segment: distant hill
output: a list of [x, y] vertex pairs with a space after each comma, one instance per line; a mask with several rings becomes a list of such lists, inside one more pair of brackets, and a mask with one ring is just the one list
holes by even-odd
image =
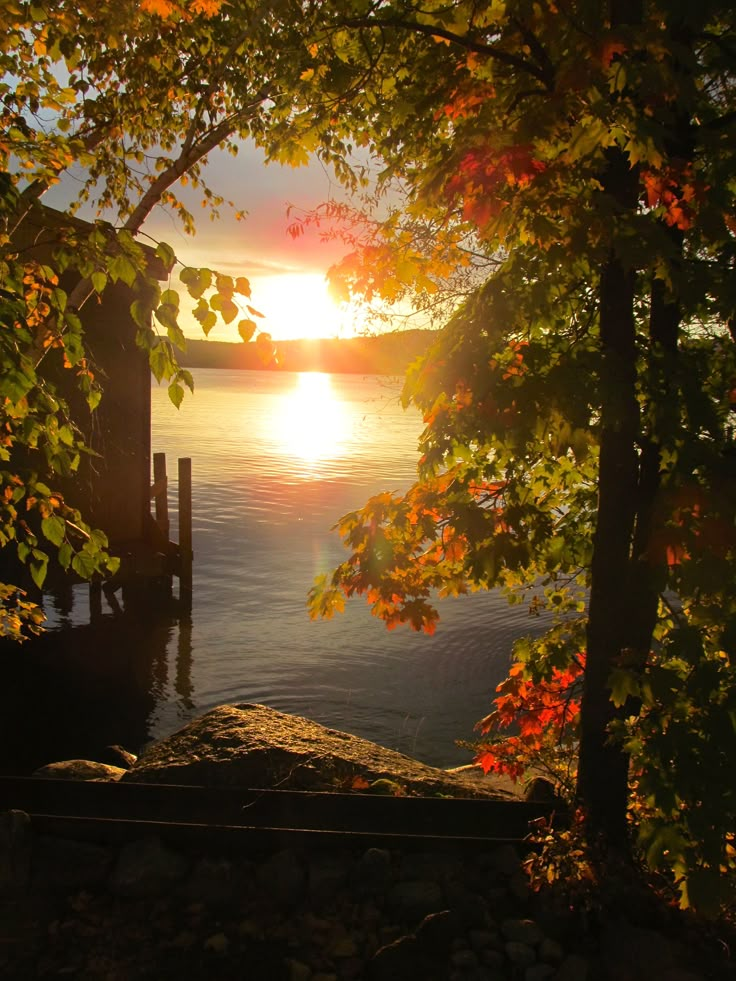
[[379, 335], [312, 340], [308, 339], [276, 342], [279, 362], [265, 366], [254, 343], [232, 343], [193, 339], [187, 339], [187, 351], [178, 354], [179, 363], [185, 367], [296, 371], [322, 371], [332, 373], [351, 373], [392, 375], [403, 374], [409, 364], [426, 351], [436, 335], [435, 331], [415, 329]]

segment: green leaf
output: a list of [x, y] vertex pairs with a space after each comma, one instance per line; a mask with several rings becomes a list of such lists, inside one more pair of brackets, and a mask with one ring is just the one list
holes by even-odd
[[186, 286], [190, 295], [195, 299], [199, 299], [212, 284], [212, 271], [206, 268], [185, 267], [180, 273], [180, 279]]
[[83, 579], [88, 580], [93, 576], [97, 569], [97, 558], [87, 550], [83, 550], [75, 554], [71, 563], [72, 569]]
[[107, 274], [99, 270], [97, 270], [91, 274], [90, 279], [93, 286], [97, 293], [101, 294], [104, 290], [108, 282], [108, 278]]
[[717, 917], [720, 912], [722, 898], [724, 891], [718, 870], [700, 867], [689, 871], [686, 880], [681, 889], [681, 907], [686, 908], [692, 908], [702, 915], [711, 919]]
[[168, 329], [178, 327], [178, 307], [168, 303], [162, 303], [154, 312], [156, 318], [162, 325]]
[[38, 550], [34, 549], [32, 558], [29, 565], [31, 576], [36, 586], [41, 589], [45, 580], [48, 566], [48, 556]]
[[60, 546], [57, 556], [58, 562], [65, 571], [68, 570], [73, 554], [73, 550], [71, 546], [68, 542], [63, 542]]
[[148, 329], [150, 325], [150, 320], [152, 309], [150, 304], [137, 299], [133, 301], [130, 307], [131, 314], [134, 321], [138, 326], [144, 329]]
[[618, 668], [612, 671], [608, 681], [608, 685], [611, 691], [611, 699], [616, 707], [622, 707], [629, 696], [636, 698], [640, 696], [640, 686], [639, 681], [634, 672]]
[[53, 544], [60, 547], [66, 536], [66, 522], [60, 515], [50, 515], [42, 520], [41, 527], [43, 533], [48, 540]]
[[157, 381], [170, 377], [173, 373], [175, 368], [169, 343], [157, 338], [157, 343], [152, 347], [149, 353], [149, 361], [153, 374]]
[[173, 267], [176, 261], [176, 257], [172, 248], [166, 242], [159, 242], [156, 248], [155, 253], [162, 261], [167, 272], [169, 272]]
[[138, 276], [138, 271], [134, 265], [126, 255], [117, 255], [110, 259], [108, 266], [109, 276], [116, 282], [119, 280], [129, 286], [133, 286]]
[[179, 408], [183, 400], [184, 394], [184, 390], [182, 386], [178, 381], [173, 381], [168, 387], [168, 395], [170, 400], [177, 409]]
[[226, 324], [230, 323], [237, 317], [239, 312], [238, 308], [234, 302], [227, 298], [223, 298], [220, 312], [222, 318]]

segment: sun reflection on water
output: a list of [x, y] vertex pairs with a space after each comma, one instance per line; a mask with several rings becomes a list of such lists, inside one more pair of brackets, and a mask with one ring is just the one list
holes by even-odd
[[349, 408], [334, 392], [330, 375], [316, 372], [304, 372], [297, 375], [295, 387], [279, 399], [278, 406], [269, 421], [272, 436], [280, 452], [287, 458], [301, 462], [312, 472], [318, 470], [321, 462], [334, 459], [344, 454], [350, 431]]

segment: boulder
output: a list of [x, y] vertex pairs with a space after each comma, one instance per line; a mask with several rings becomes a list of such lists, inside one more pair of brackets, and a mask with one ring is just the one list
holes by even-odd
[[122, 777], [123, 781], [148, 782], [208, 786], [234, 786], [335, 792], [359, 789], [371, 792], [371, 784], [389, 780], [405, 793], [425, 796], [442, 795], [461, 797], [509, 797], [489, 776], [484, 784], [461, 773], [453, 773], [432, 767], [359, 737], [321, 725], [308, 719], [283, 713], [262, 704], [221, 705], [148, 748]]
[[118, 781], [127, 770], [120, 767], [95, 761], [77, 759], [57, 762], [44, 765], [33, 772], [33, 777], [89, 781]]

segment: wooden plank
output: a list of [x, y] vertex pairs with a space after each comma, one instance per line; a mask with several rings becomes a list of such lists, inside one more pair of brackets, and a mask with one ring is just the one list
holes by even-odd
[[180, 585], [180, 601], [185, 609], [190, 610], [192, 605], [192, 589], [193, 585], [192, 576], [193, 555], [192, 544], [192, 463], [190, 458], [181, 458], [178, 462], [179, 547], [180, 567], [179, 573]]
[[90, 842], [117, 844], [154, 836], [171, 845], [200, 848], [204, 847], [260, 853], [269, 849], [305, 847], [361, 849], [376, 848], [431, 851], [440, 851], [444, 849], [463, 850], [477, 855], [480, 849], [506, 844], [519, 844], [522, 838], [495, 836], [490, 833], [482, 836], [456, 836], [440, 833], [423, 835], [398, 832], [352, 831], [235, 825], [154, 821], [39, 814], [30, 813], [35, 833]]
[[398, 798], [359, 794], [333, 794], [236, 788], [218, 788], [126, 783], [104, 783], [5, 777], [0, 779], [0, 809], [15, 808], [38, 814], [138, 821], [156, 820], [177, 823], [359, 834], [488, 838], [495, 840], [520, 840], [528, 833], [529, 822], [550, 814], [550, 805], [515, 800], [430, 798], [409, 797]]
[[154, 488], [158, 488], [157, 492], [154, 497], [154, 509], [155, 519], [166, 541], [169, 541], [170, 530], [167, 487], [166, 458], [164, 453], [160, 452], [153, 455]]

